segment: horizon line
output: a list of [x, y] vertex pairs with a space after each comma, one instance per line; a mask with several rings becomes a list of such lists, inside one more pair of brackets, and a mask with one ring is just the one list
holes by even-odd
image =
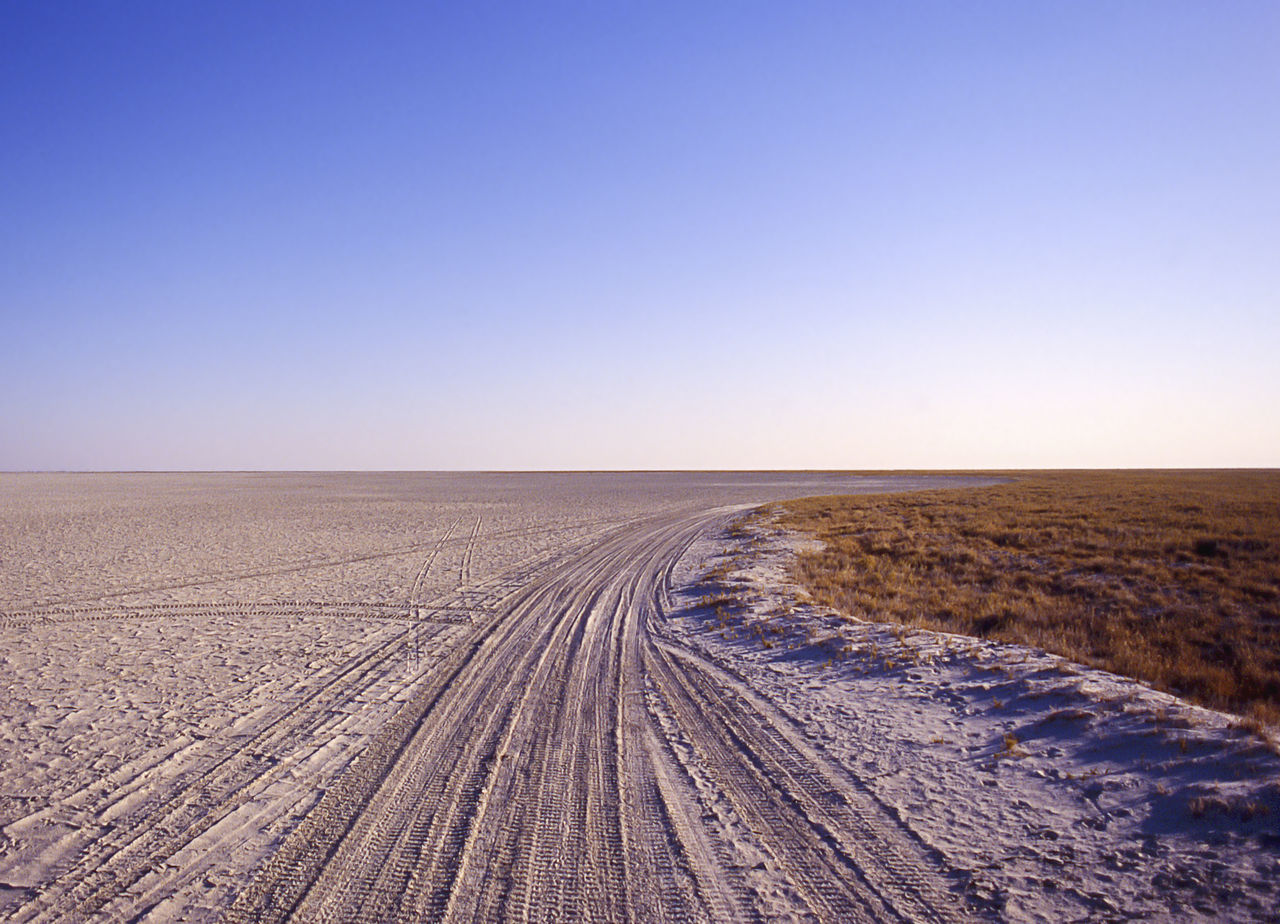
[[1280, 466], [1038, 466], [1001, 468], [921, 467], [865, 469], [815, 468], [629, 468], [605, 469], [267, 469], [0, 469], [0, 475], [69, 475], [90, 474], [113, 475], [188, 474], [471, 474], [804, 474], [849, 475], [924, 474], [977, 474], [1083, 472], [1280, 472]]

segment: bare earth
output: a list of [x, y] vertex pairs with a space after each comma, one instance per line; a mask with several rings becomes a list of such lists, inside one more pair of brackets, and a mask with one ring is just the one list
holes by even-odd
[[[1146, 917], [1177, 919], [1201, 901], [1207, 915], [1265, 919], [1276, 850], [1233, 851], [1211, 881], [1159, 887], [1095, 819], [1112, 811], [1102, 784], [1082, 809], [1028, 752], [1023, 773], [1003, 759], [991, 780], [967, 781], [963, 754], [981, 750], [1004, 713], [969, 718], [977, 697], [967, 665], [991, 656], [986, 650], [926, 657], [926, 668], [830, 673], [821, 637], [779, 658], [722, 637], [697, 606], [698, 584], [728, 523], [749, 506], [789, 497], [941, 485], [944, 479], [880, 479], [789, 474], [0, 475], [0, 678], [0, 917], [12, 921], [823, 920], [1095, 919], [1141, 905]], [[1244, 745], [1214, 772], [1275, 773], [1271, 751]], [[1064, 837], [1033, 831], [1045, 846], [999, 860], [1031, 832], [989, 829], [1056, 818]], [[1182, 875], [1191, 863], [1142, 832], [1162, 875]], [[1074, 887], [1063, 844], [1090, 865]], [[1064, 829], [1085, 819], [1088, 838]]]
[[300, 475], [5, 475], [0, 552], [4, 694], [0, 704], [0, 912], [14, 921], [167, 920], [665, 919], [954, 919], [958, 911], [955, 872], [861, 790], [845, 768], [818, 753], [781, 714], [715, 665], [655, 629], [671, 612], [669, 575], [691, 543], [747, 505], [789, 496], [884, 488], [883, 481], [792, 475]]

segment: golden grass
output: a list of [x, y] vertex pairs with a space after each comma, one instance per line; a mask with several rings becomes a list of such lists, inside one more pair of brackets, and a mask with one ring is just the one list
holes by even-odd
[[1280, 720], [1280, 472], [1273, 471], [1008, 473], [1016, 480], [993, 487], [897, 494], [812, 498], [775, 505], [781, 524], [824, 540], [825, 549], [799, 556], [795, 576], [817, 601], [860, 619], [900, 623], [1035, 646], [1175, 692], [1205, 704], [1272, 722]]

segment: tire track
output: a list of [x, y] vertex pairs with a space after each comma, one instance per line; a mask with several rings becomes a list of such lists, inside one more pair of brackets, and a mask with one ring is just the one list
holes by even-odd
[[473, 616], [475, 607], [468, 608], [460, 605], [445, 607], [418, 606], [416, 614], [402, 604], [351, 603], [308, 601], [288, 601], [275, 603], [155, 604], [139, 606], [103, 606], [67, 609], [49, 612], [31, 611], [10, 613], [0, 617], [0, 629], [23, 629], [42, 625], [87, 623], [127, 619], [173, 619], [196, 616], [260, 617], [296, 616], [376, 620], [444, 622], [469, 621]]
[[477, 538], [481, 529], [482, 516], [477, 516], [476, 522], [465, 547], [462, 557], [459, 570], [459, 586], [470, 584], [471, 579], [472, 561]]
[[[307, 678], [287, 704], [252, 735], [229, 749], [203, 756], [170, 783], [165, 799], [127, 813], [128, 825], [111, 827], [33, 898], [13, 912], [9, 920], [38, 922], [87, 919], [108, 913], [110, 906], [127, 895], [142, 896], [156, 891], [148, 887], [158, 870], [165, 869], [169, 860], [287, 773], [295, 762], [283, 759], [321, 737], [323, 729], [346, 716], [345, 707], [403, 667], [400, 653], [408, 634], [416, 630], [416, 623], [398, 631], [371, 648], [357, 652], [333, 670]], [[104, 817], [133, 792], [126, 777], [110, 776], [78, 793], [55, 793], [58, 803], [75, 803], [96, 817]], [[418, 678], [421, 684], [440, 686], [442, 669], [458, 651], [456, 644], [447, 648]], [[575, 551], [571, 545], [523, 566], [534, 571], [551, 567]], [[432, 631], [475, 633], [470, 621], [453, 629], [438, 623]], [[179, 605], [173, 608], [185, 616], [207, 611], [203, 605]], [[498, 591], [482, 587], [481, 592], [502, 597], [502, 574], [491, 579]], [[145, 765], [134, 775], [141, 786], [148, 774]], [[227, 705], [232, 713], [252, 711], [233, 702]], [[233, 612], [257, 612], [261, 607], [234, 607]], [[170, 755], [166, 752], [150, 765], [161, 766]], [[243, 698], [247, 703], [253, 695], [251, 690]], [[282, 610], [266, 610], [275, 616]]]
[[[879, 804], [858, 794], [856, 787], [723, 676], [649, 631], [665, 612], [669, 575], [680, 555], [714, 517], [659, 516], [621, 528], [528, 582], [471, 635], [352, 771], [319, 804], [232, 908], [230, 921], [493, 921], [529, 918], [592, 921], [765, 919], [779, 912], [824, 920], [950, 921], [951, 885], [936, 858], [910, 840]], [[771, 859], [764, 873], [740, 861], [744, 848]]]
[[[96, 842], [13, 920], [136, 919], [162, 897], [170, 860], [283, 776], [289, 755], [328, 733], [334, 714], [403, 667], [399, 654], [423, 613], [467, 612], [467, 622], [435, 625], [436, 650], [386, 719], [289, 832], [226, 913], [228, 922], [346, 922], [554, 920], [596, 921], [816, 919], [826, 921], [951, 921], [959, 891], [940, 862], [844, 769], [826, 761], [785, 718], [740, 681], [663, 634], [672, 569], [696, 537], [725, 518], [723, 511], [659, 514], [600, 529], [472, 584], [472, 563], [481, 528], [479, 516], [462, 549], [458, 586], [426, 602], [425, 582], [442, 548], [458, 542], [456, 519], [421, 564], [407, 603], [393, 610], [412, 620], [326, 675], [306, 679], [297, 696], [229, 749], [208, 758], [174, 783], [166, 801], [129, 815], [129, 824]], [[101, 805], [112, 785], [106, 781], [80, 801]]]
[[[458, 862], [468, 841], [483, 835], [485, 819], [501, 818], [501, 808], [518, 802], [494, 796], [509, 774], [500, 772], [503, 754], [535, 769], [540, 781], [556, 781], [555, 749], [548, 746], [546, 715], [558, 708], [557, 686], [572, 658], [571, 644], [595, 594], [573, 589], [589, 587], [602, 562], [616, 569], [632, 552], [634, 527], [626, 527], [584, 556], [572, 556], [550, 575], [525, 587], [497, 618], [463, 647], [437, 684], [408, 707], [398, 728], [389, 730], [384, 746], [370, 749], [366, 774], [349, 773], [313, 813], [316, 820], [290, 840], [232, 911], [231, 920], [333, 919], [375, 921], [451, 914], [465, 917], [470, 873]], [[536, 865], [537, 894], [556, 885], [542, 856], [498, 831], [495, 836], [513, 847], [513, 870]], [[571, 781], [561, 778], [561, 786], [542, 787], [541, 814], [563, 801]], [[542, 901], [536, 893], [526, 908]]]
[[[865, 887], [863, 871], [852, 858], [833, 849], [821, 816], [815, 817], [814, 806], [798, 799], [794, 790], [795, 780], [773, 776], [778, 767], [757, 752], [748, 750], [749, 744], [734, 723], [715, 713], [713, 706], [696, 698], [695, 688], [660, 655], [649, 662], [663, 705], [692, 742], [701, 766], [777, 864], [789, 885], [798, 891], [806, 907], [821, 920], [849, 921], [930, 920], [897, 913], [874, 892]], [[692, 770], [684, 770], [692, 780], [697, 774]], [[687, 758], [683, 767], [691, 767]]]
[[[378, 560], [402, 557], [432, 548], [432, 542], [419, 542], [351, 556], [343, 556], [287, 562], [267, 568], [252, 568], [228, 571], [171, 581], [142, 583], [99, 593], [69, 595], [52, 599], [20, 598], [4, 604], [15, 609], [42, 611], [61, 606], [91, 603], [127, 596], [205, 586], [302, 572]], [[487, 534], [489, 540], [496, 540], [552, 534], [563, 534], [581, 530], [591, 531], [587, 537], [632, 522], [637, 518], [625, 518], [614, 520], [583, 520], [557, 525], [507, 529]], [[449, 544], [460, 543], [465, 540], [452, 540]]]
[[419, 602], [424, 581], [441, 550], [446, 544], [463, 517], [459, 516], [451, 523], [417, 572], [409, 595], [408, 606], [411, 618], [420, 619], [420, 611]]
[[[241, 805], [247, 792], [262, 791], [292, 765], [269, 756], [291, 754], [341, 714], [341, 708], [375, 685], [399, 665], [396, 654], [403, 641], [403, 630], [371, 649], [357, 653], [314, 686], [301, 688], [298, 696], [257, 732], [230, 749], [200, 762], [175, 780], [164, 800], [127, 815], [129, 824], [94, 842], [56, 881], [45, 886], [37, 899], [13, 914], [13, 921], [56, 921], [91, 917]], [[125, 798], [129, 793], [112, 792], [112, 779], [108, 778], [92, 786], [78, 801], [91, 803], [98, 793]], [[112, 798], [95, 808], [95, 815], [105, 818], [119, 799]]]
[[[418, 583], [417, 615], [410, 604], [320, 601], [284, 601], [269, 603], [164, 603], [123, 605], [94, 602], [114, 597], [196, 585], [192, 584], [141, 586], [130, 590], [85, 598], [81, 601], [42, 604], [0, 612], [0, 630], [56, 622], [82, 622], [129, 618], [155, 618], [210, 614], [254, 616], [271, 615], [329, 615], [337, 617], [445, 621], [471, 621], [492, 610], [497, 603], [574, 550], [588, 545], [600, 534], [636, 521], [637, 517], [596, 523], [574, 523], [562, 528], [567, 532], [594, 526], [594, 534], [569, 540], [563, 545], [522, 559], [468, 588], [464, 597], [456, 588], [439, 593], [433, 601], [420, 599], [427, 569], [434, 560], [435, 548], [420, 570], [424, 581]], [[560, 528], [534, 528], [487, 534], [490, 539], [558, 532]], [[395, 550], [357, 559], [366, 561], [374, 557], [397, 557], [427, 546], [422, 544], [407, 550]], [[466, 541], [449, 537], [442, 543], [437, 539], [439, 549]], [[244, 575], [213, 579], [204, 583], [240, 580]], [[248, 576], [270, 576], [300, 569], [256, 573]], [[313, 566], [324, 567], [349, 561], [340, 559]]]

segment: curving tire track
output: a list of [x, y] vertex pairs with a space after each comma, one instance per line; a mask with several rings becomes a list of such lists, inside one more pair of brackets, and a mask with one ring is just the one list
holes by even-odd
[[408, 598], [408, 608], [412, 617], [418, 618], [420, 610], [419, 604], [421, 599], [423, 584], [435, 561], [462, 519], [460, 515], [449, 526], [434, 547], [417, 572]]
[[[440, 544], [438, 540], [410, 544], [358, 554], [281, 562], [273, 566], [233, 569], [174, 580], [142, 582], [89, 594], [76, 593], [54, 598], [18, 598], [8, 601], [7, 605], [25, 613], [56, 613], [62, 608], [82, 609], [87, 604], [148, 593], [178, 590], [278, 576], [372, 561], [401, 558], [431, 549]], [[563, 535], [584, 530], [587, 538], [599, 534], [601, 530], [628, 522], [624, 519], [611, 521], [583, 520], [556, 525], [506, 529], [486, 534], [487, 539], [494, 540], [552, 534]], [[443, 546], [475, 541], [473, 536], [468, 539], [446, 539]]]
[[728, 674], [660, 634], [671, 570], [691, 542], [723, 514], [663, 515], [619, 527], [586, 550], [534, 575], [474, 624], [285, 842], [229, 911], [229, 921], [762, 920], [782, 915], [828, 921], [950, 921], [959, 915], [959, 889], [941, 863], [843, 769], [822, 759], [784, 719]]
[[64, 800], [89, 805], [94, 815], [105, 819], [108, 835], [97, 840], [52, 882], [45, 885], [34, 899], [12, 913], [11, 921], [83, 920], [99, 913], [105, 906], [140, 883], [173, 856], [245, 804], [247, 798], [267, 788], [291, 767], [291, 763], [271, 756], [294, 753], [342, 716], [342, 706], [356, 699], [400, 666], [396, 656], [406, 631], [400, 631], [373, 648], [355, 654], [333, 670], [297, 688], [287, 705], [252, 735], [197, 761], [169, 787], [164, 801], [150, 803], [114, 822], [117, 806], [145, 781], [145, 770], [135, 780], [102, 780], [79, 793], [61, 795]]
[[470, 583], [472, 578], [472, 562], [475, 548], [481, 527], [482, 517], [478, 515], [475, 524], [464, 549], [459, 570], [459, 585], [464, 585]]
[[[419, 608], [420, 618], [331, 668], [308, 677], [288, 694], [286, 701], [248, 736], [217, 741], [200, 738], [148, 755], [149, 764], [127, 767], [80, 790], [50, 793], [53, 802], [72, 805], [103, 832], [34, 895], [7, 915], [6, 920], [30, 922], [131, 919], [133, 913], [112, 910], [119, 904], [130, 906], [163, 898], [167, 881], [178, 877], [170, 859], [198, 842], [293, 768], [292, 756], [324, 740], [346, 715], [348, 705], [403, 668], [402, 651], [412, 634], [431, 636], [434, 656], [419, 672], [421, 684], [435, 683], [457, 648], [452, 636], [468, 633], [477, 614], [489, 615], [511, 591], [506, 586], [512, 575], [497, 575], [473, 589], [473, 597], [489, 608], [465, 610], [456, 600]], [[328, 615], [407, 619], [406, 608], [361, 604], [167, 604], [127, 610], [104, 605], [8, 615], [18, 626], [37, 619], [68, 622], [203, 615]], [[122, 809], [155, 777], [155, 770], [184, 747], [193, 751], [180, 774], [166, 784], [163, 798]], [[520, 564], [515, 577], [525, 577], [554, 566], [576, 550], [571, 544]], [[252, 690], [226, 705], [229, 714], [248, 714]]]

